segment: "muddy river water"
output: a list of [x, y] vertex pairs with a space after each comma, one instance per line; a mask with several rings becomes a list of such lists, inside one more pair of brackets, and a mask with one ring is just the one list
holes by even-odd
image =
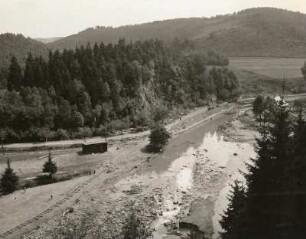
[[[239, 172], [239, 170], [245, 171], [245, 162], [251, 157], [255, 157], [254, 148], [252, 145], [244, 143], [228, 142], [224, 141], [222, 136], [220, 136], [216, 133], [209, 132], [204, 134], [201, 144], [197, 147], [191, 146], [171, 163], [167, 170], [157, 175], [160, 181], [164, 181], [163, 192], [164, 201], [163, 202], [162, 211], [159, 216], [154, 225], [156, 230], [155, 234], [155, 238], [174, 238], [168, 235], [173, 234], [173, 230], [169, 233], [169, 224], [171, 224], [175, 231], [179, 231], [179, 221], [182, 217], [186, 216], [188, 222], [197, 226], [201, 229], [200, 223], [206, 223], [211, 226], [211, 233], [205, 234], [213, 238], [218, 238], [218, 234], [221, 230], [219, 223], [221, 215], [226, 208], [228, 203], [227, 197], [231, 189], [230, 184], [236, 179], [243, 180], [242, 176]], [[207, 199], [209, 196], [213, 202], [213, 208], [210, 209], [213, 213], [211, 217], [204, 216], [198, 215], [194, 216], [190, 215], [189, 206], [194, 200]]]

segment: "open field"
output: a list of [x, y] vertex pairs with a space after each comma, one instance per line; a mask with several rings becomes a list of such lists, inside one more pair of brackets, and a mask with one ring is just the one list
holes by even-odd
[[285, 78], [289, 79], [296, 78], [301, 78], [302, 76], [301, 69], [304, 63], [305, 59], [297, 58], [283, 58], [249, 57], [230, 57], [230, 67], [235, 70], [243, 70], [248, 71], [264, 76], [276, 79], [281, 79]]
[[[242, 92], [242, 97], [253, 97], [259, 94], [266, 95], [275, 95], [282, 94], [284, 81], [261, 75], [255, 73], [250, 71], [237, 69], [233, 69], [234, 73], [235, 73], [239, 80]], [[301, 78], [295, 78], [291, 79], [285, 79], [285, 94], [298, 94], [306, 92], [306, 81]]]

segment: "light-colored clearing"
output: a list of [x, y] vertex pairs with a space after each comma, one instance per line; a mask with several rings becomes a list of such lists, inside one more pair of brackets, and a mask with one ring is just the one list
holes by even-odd
[[255, 57], [232, 57], [229, 64], [230, 68], [250, 71], [255, 73], [273, 78], [278, 79], [282, 79], [283, 77], [288, 78], [301, 78], [302, 76], [301, 69], [304, 63], [305, 59], [297, 58], [277, 58]]

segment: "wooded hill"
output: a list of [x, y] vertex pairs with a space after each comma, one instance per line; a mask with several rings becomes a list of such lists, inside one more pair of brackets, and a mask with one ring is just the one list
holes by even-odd
[[[161, 41], [146, 41], [127, 44], [123, 39], [116, 44], [99, 44], [83, 46], [74, 50], [69, 50], [49, 52], [48, 60], [28, 54], [24, 70], [20, 66], [16, 58], [12, 57], [5, 85], [0, 92], [0, 137], [4, 137], [6, 142], [29, 141], [38, 141], [48, 139], [63, 139], [96, 135], [105, 135], [116, 130], [120, 130], [132, 127], [150, 126], [153, 121], [160, 121], [173, 109], [181, 109], [208, 104], [214, 98], [223, 101], [235, 100], [239, 95], [239, 85], [236, 76], [226, 68], [219, 67], [227, 64], [229, 60], [211, 52], [204, 54], [191, 54], [187, 56], [183, 53], [191, 47], [186, 41], [169, 46], [164, 45]], [[214, 65], [218, 67], [207, 69], [206, 65]]]
[[48, 54], [48, 47], [44, 44], [40, 42], [34, 40], [30, 38], [25, 38], [23, 35], [19, 34], [15, 34], [8, 33], [4, 34], [0, 34], [0, 69], [4, 69], [8, 67], [10, 63], [10, 60], [13, 55], [18, 59], [19, 63], [23, 66], [29, 52], [32, 52], [33, 55], [38, 56], [46, 57]]
[[167, 42], [171, 42], [176, 38], [180, 40], [188, 39], [194, 42], [198, 49], [207, 49], [214, 50], [228, 56], [264, 56], [287, 57], [306, 57], [306, 15], [299, 13], [280, 9], [268, 8], [258, 8], [245, 10], [237, 13], [209, 18], [199, 18], [177, 19], [163, 21], [159, 21], [137, 25], [124, 26], [116, 28], [108, 27], [102, 27], [90, 28], [78, 33], [48, 44], [50, 48], [54, 49], [75, 48], [75, 46], [86, 45], [88, 42], [93, 43], [97, 42], [112, 43], [116, 42], [121, 38], [125, 38], [127, 42], [140, 40], [159, 39]]

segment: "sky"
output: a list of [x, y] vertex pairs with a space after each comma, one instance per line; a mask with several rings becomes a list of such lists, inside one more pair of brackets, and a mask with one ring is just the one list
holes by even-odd
[[50, 37], [62, 37], [77, 33], [89, 27], [102, 26], [117, 26], [142, 23], [175, 18], [200, 17], [208, 17], [236, 12], [247, 8], [258, 7], [274, 7], [306, 13], [306, 4], [305, 0], [0, 0], [0, 33], [12, 32], [13, 33], [20, 33], [28, 37], [36, 38], [41, 37], [45, 38]]

